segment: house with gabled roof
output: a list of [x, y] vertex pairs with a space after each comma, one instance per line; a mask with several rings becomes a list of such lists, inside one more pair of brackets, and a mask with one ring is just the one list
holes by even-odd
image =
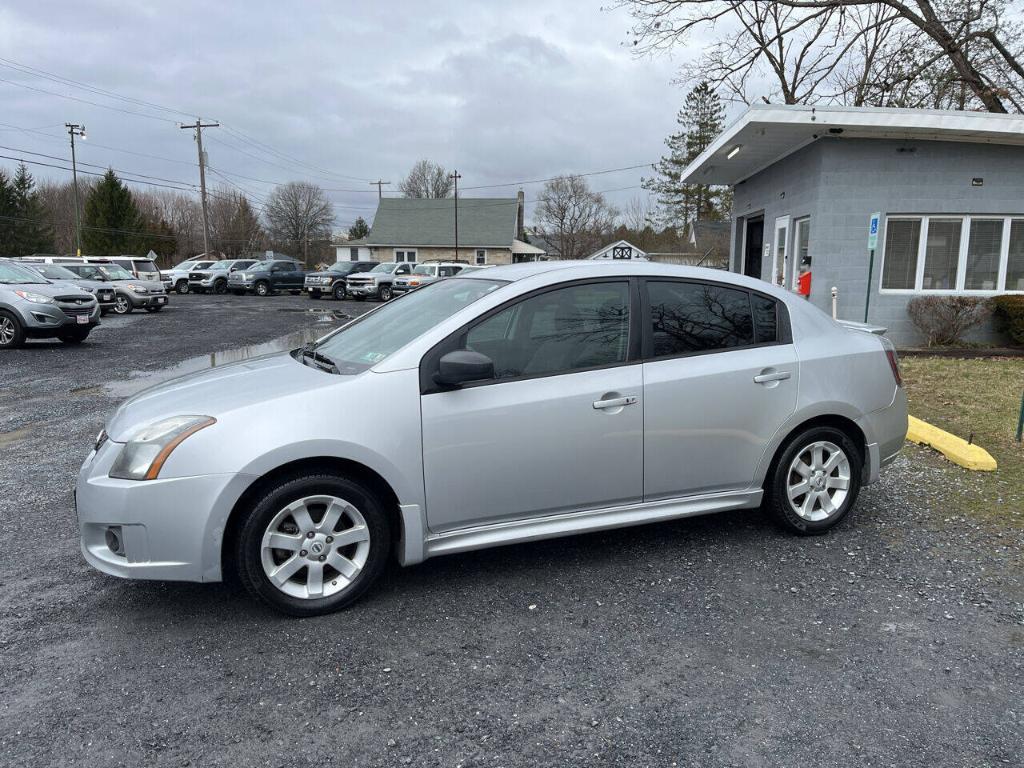
[[338, 246], [339, 260], [374, 260], [384, 262], [420, 262], [432, 260], [460, 260], [479, 265], [506, 264], [545, 259], [547, 254], [542, 249], [525, 242], [523, 234], [524, 200], [521, 192], [514, 198], [405, 198], [381, 198], [368, 237]]

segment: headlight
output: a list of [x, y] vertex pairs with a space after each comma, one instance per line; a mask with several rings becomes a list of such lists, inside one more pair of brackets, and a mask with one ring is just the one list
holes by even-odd
[[128, 284], [126, 287], [130, 290], [140, 294], [144, 294], [148, 293], [148, 289], [143, 286], [132, 284]]
[[24, 300], [34, 303], [45, 304], [50, 304], [54, 303], [52, 298], [47, 296], [29, 291], [17, 290], [14, 293]]
[[133, 480], [152, 480], [157, 478], [162, 467], [173, 450], [192, 434], [216, 423], [216, 419], [206, 416], [177, 416], [160, 421], [143, 428], [132, 437], [121, 450], [109, 473], [109, 477]]

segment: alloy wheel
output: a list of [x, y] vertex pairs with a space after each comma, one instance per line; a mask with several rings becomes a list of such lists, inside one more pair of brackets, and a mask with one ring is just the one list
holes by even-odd
[[385, 286], [380, 289], [380, 297], [382, 301], [390, 301], [393, 295], [392, 288], [387, 286]]
[[114, 312], [118, 314], [127, 314], [130, 310], [130, 303], [126, 296], [118, 295], [115, 299]]
[[13, 344], [16, 334], [16, 329], [13, 320], [4, 316], [0, 316], [0, 346], [7, 346]]
[[840, 447], [829, 441], [817, 441], [808, 445], [796, 455], [790, 465], [786, 483], [788, 501], [793, 511], [804, 520], [816, 522], [826, 519], [839, 511], [848, 496], [851, 482], [851, 471], [849, 459]]
[[332, 596], [348, 588], [363, 570], [370, 552], [370, 534], [365, 518], [354, 505], [336, 496], [318, 495], [298, 499], [279, 511], [269, 523], [262, 538], [261, 559], [264, 573], [273, 586], [287, 595], [301, 599], [318, 599]]

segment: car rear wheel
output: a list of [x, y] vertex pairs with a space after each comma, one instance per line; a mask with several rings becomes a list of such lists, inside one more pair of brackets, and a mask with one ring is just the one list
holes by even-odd
[[386, 285], [379, 288], [378, 295], [380, 300], [386, 302], [391, 300], [393, 296], [393, 292], [391, 286]]
[[175, 289], [177, 293], [182, 295], [190, 293], [190, 286], [187, 279], [180, 279], [176, 284]]
[[270, 287], [268, 283], [262, 281], [257, 283], [254, 288], [256, 295], [263, 297], [267, 297], [270, 293]]
[[345, 300], [347, 293], [346, 284], [342, 282], [335, 285], [333, 289], [333, 296], [335, 300]]
[[114, 313], [122, 315], [131, 313], [134, 308], [130, 299], [126, 296], [118, 294], [115, 297], [114, 305], [112, 309]]
[[8, 349], [21, 347], [24, 343], [25, 339], [25, 333], [20, 321], [12, 314], [0, 311], [0, 349]]
[[283, 612], [298, 616], [313, 616], [340, 610], [360, 597], [381, 574], [389, 553], [391, 538], [390, 525], [381, 503], [370, 490], [347, 478], [326, 474], [310, 474], [285, 479], [262, 496], [246, 518], [235, 541], [234, 564], [239, 580], [256, 598]]
[[862, 475], [862, 457], [856, 445], [847, 434], [833, 427], [812, 427], [790, 440], [776, 460], [766, 490], [766, 504], [783, 527], [799, 535], [811, 535], [824, 533], [834, 527], [850, 513], [859, 493]]

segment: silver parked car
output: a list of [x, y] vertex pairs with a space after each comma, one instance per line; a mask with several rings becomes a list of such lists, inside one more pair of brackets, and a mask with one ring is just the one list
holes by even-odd
[[188, 284], [189, 290], [199, 293], [208, 293], [223, 294], [227, 292], [229, 277], [232, 273], [249, 268], [258, 262], [254, 259], [234, 259], [214, 262], [208, 267], [196, 267], [188, 272]]
[[194, 270], [206, 270], [218, 262], [214, 260], [202, 259], [192, 259], [180, 263], [167, 270], [160, 271], [162, 282], [167, 292], [173, 290], [179, 294], [186, 294], [190, 292], [189, 273]]
[[30, 269], [49, 281], [70, 285], [85, 291], [95, 296], [102, 316], [115, 307], [115, 293], [114, 288], [104, 281], [85, 278], [59, 264], [21, 261], [14, 262]]
[[229, 570], [256, 596], [286, 613], [312, 616], [350, 604], [374, 582], [391, 554], [406, 566], [442, 554], [742, 508], [762, 507], [795, 534], [829, 531], [851, 511], [861, 487], [874, 481], [901, 448], [907, 426], [907, 404], [893, 347], [881, 336], [843, 326], [801, 298], [760, 281], [722, 271], [644, 263], [537, 262], [483, 270], [437, 282], [387, 303], [305, 348], [237, 363], [159, 385], [123, 403], [100, 434], [81, 471], [76, 488], [82, 552], [91, 566], [127, 578], [217, 581]]
[[21, 347], [27, 338], [56, 338], [67, 344], [82, 343], [100, 321], [100, 309], [94, 296], [72, 285], [51, 282], [35, 271], [6, 260], [0, 260], [0, 350]]
[[383, 301], [389, 301], [394, 295], [393, 285], [395, 280], [400, 277], [409, 275], [416, 266], [414, 262], [387, 262], [378, 264], [369, 271], [354, 275], [347, 279], [347, 293], [358, 301], [362, 301], [369, 297], [373, 297]]

